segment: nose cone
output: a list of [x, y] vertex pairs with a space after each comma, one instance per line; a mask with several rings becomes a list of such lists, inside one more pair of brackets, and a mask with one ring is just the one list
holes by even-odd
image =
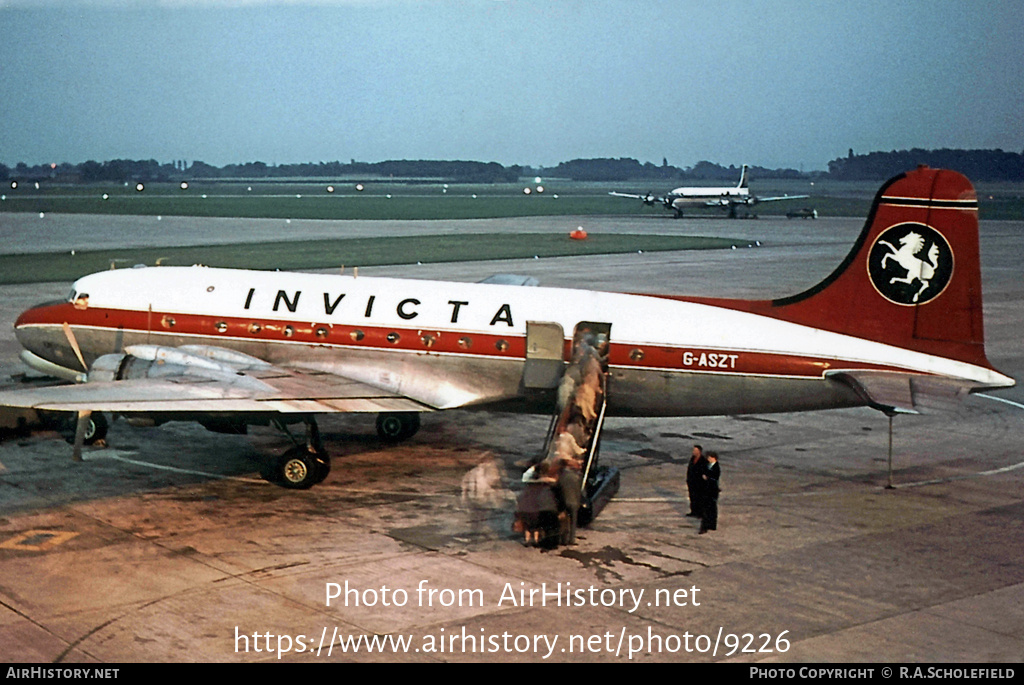
[[26, 310], [20, 314], [15, 323], [15, 327], [19, 328], [23, 326], [44, 323], [52, 323], [54, 315], [72, 308], [70, 303], [65, 300], [52, 300], [34, 306]]
[[21, 313], [15, 323], [15, 336], [23, 348], [47, 360], [60, 363], [65, 355], [54, 354], [61, 348], [63, 323], [73, 321], [74, 310], [71, 304], [65, 301], [52, 301], [37, 305]]

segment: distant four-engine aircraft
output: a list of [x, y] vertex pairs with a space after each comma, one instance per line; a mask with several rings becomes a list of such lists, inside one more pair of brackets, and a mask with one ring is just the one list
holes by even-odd
[[305, 422], [307, 439], [276, 461], [275, 481], [300, 489], [324, 479], [330, 463], [316, 432], [316, 415], [343, 412], [377, 412], [380, 436], [395, 442], [416, 433], [420, 412], [459, 408], [553, 413], [556, 392], [581, 329], [601, 340], [607, 415], [678, 416], [752, 414], [869, 406], [886, 411], [913, 411], [925, 397], [1012, 386], [1015, 382], [988, 363], [984, 345], [976, 193], [967, 179], [955, 172], [923, 167], [888, 181], [877, 194], [865, 227], [846, 259], [822, 282], [799, 295], [773, 300], [744, 300], [605, 292], [487, 283], [464, 283], [196, 267], [151, 267], [106, 271], [77, 279], [67, 300], [29, 308], [15, 323], [28, 365], [78, 380], [78, 384], [0, 392], [0, 404], [78, 413], [77, 449], [91, 412], [112, 412], [152, 422], [189, 418], [218, 431], [253, 424]]
[[739, 181], [735, 187], [708, 187], [696, 186], [675, 188], [662, 198], [649, 193], [644, 195], [615, 192], [609, 192], [611, 196], [639, 199], [646, 205], [658, 204], [674, 212], [676, 218], [681, 218], [684, 208], [703, 207], [726, 209], [732, 219], [737, 217], [737, 207], [749, 207], [762, 202], [808, 198], [808, 195], [787, 195], [775, 197], [759, 197], [749, 193], [747, 173], [749, 165], [743, 165]]

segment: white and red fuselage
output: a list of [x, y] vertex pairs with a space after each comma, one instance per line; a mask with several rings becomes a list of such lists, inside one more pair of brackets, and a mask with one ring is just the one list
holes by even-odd
[[[574, 328], [581, 322], [610, 323], [608, 412], [612, 414], [640, 416], [708, 415], [794, 411], [873, 404], [838, 372], [949, 379], [968, 389], [1011, 386], [1014, 381], [993, 369], [984, 356], [977, 235], [977, 204], [970, 183], [954, 172], [921, 169], [889, 182], [880, 192], [863, 233], [846, 261], [824, 283], [796, 297], [773, 301], [723, 300], [628, 294], [569, 289], [191, 267], [154, 267], [101, 272], [77, 280], [70, 300], [29, 309], [16, 322], [18, 340], [32, 354], [67, 368], [81, 368], [65, 329], [69, 326], [87, 366], [97, 358], [139, 344], [166, 346], [200, 345], [237, 350], [275, 365], [333, 373], [407, 396], [434, 409], [472, 407], [546, 411], [523, 386], [528, 321], [561, 325], [567, 361]], [[915, 250], [908, 234], [945, 247]], [[897, 291], [903, 278], [919, 299]]]

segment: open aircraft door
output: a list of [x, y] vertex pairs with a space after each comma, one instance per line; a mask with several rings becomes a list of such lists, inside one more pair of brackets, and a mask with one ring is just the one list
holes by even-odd
[[562, 326], [557, 323], [528, 321], [526, 337], [526, 359], [523, 378], [524, 387], [531, 389], [551, 389], [558, 386], [564, 371], [564, 334]]

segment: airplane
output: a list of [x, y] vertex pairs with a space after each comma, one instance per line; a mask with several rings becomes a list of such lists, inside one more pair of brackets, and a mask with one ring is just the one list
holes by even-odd
[[272, 480], [291, 488], [307, 488], [325, 478], [331, 464], [319, 438], [315, 416], [330, 413], [377, 413], [377, 431], [386, 442], [400, 442], [418, 431], [420, 413], [454, 408], [553, 413], [556, 394], [580, 331], [600, 331], [604, 353], [604, 415], [641, 417], [755, 414], [866, 406], [889, 413], [917, 411], [931, 399], [956, 399], [971, 391], [1012, 387], [1016, 382], [988, 363], [984, 344], [976, 193], [968, 180], [957, 172], [920, 167], [888, 181], [879, 191], [862, 232], [844, 261], [820, 283], [797, 295], [768, 301], [606, 292], [509, 284], [441, 282], [370, 277], [192, 267], [141, 267], [101, 272], [77, 279], [67, 300], [39, 305], [22, 313], [14, 326], [27, 365], [79, 381], [74, 384], [0, 392], [0, 405], [76, 413], [76, 455], [92, 412], [112, 412], [136, 421], [198, 420], [213, 431], [243, 431], [246, 425], [305, 423], [306, 438], [272, 464]]
[[613, 196], [640, 199], [645, 205], [652, 206], [658, 204], [673, 211], [675, 218], [681, 218], [686, 207], [706, 207], [726, 209], [730, 218], [737, 218], [737, 208], [741, 206], [749, 207], [759, 203], [783, 200], [808, 198], [810, 195], [788, 195], [773, 197], [760, 197], [750, 194], [748, 186], [748, 165], [743, 165], [739, 181], [735, 187], [706, 187], [696, 186], [675, 188], [662, 198], [649, 193], [642, 195], [613, 192], [608, 193]]

